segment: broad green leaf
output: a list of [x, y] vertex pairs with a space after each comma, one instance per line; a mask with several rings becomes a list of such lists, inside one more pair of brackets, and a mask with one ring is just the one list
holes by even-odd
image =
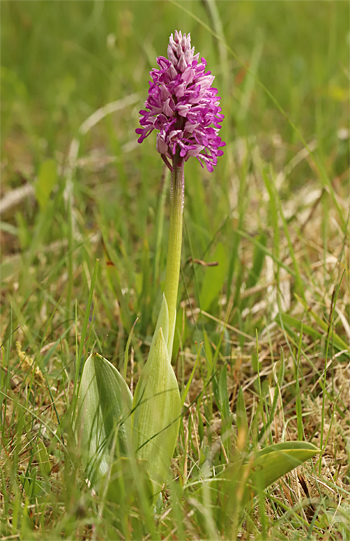
[[239, 507], [247, 505], [248, 501], [283, 476], [307, 460], [311, 459], [320, 452], [313, 444], [299, 441], [297, 442], [289, 442], [272, 445], [251, 455], [243, 465], [241, 458], [239, 458], [228, 466], [223, 473], [212, 480], [211, 487], [211, 492], [212, 502], [214, 506], [218, 504], [223, 513], [227, 513], [232, 506]]
[[[178, 434], [181, 409], [181, 400], [177, 381], [171, 365], [165, 338], [163, 334], [163, 328], [158, 326], [154, 337], [148, 359], [137, 385], [133, 402], [133, 441], [137, 458], [146, 459], [148, 463], [147, 469], [155, 490], [159, 489], [163, 483], [167, 480], [170, 464], [174, 451]], [[162, 311], [159, 319], [167, 323], [166, 313]], [[164, 301], [162, 307], [167, 307]]]
[[41, 208], [45, 208], [48, 202], [51, 192], [57, 181], [57, 168], [55, 160], [48, 160], [43, 162], [40, 168], [37, 182], [35, 187], [36, 197], [38, 201]]
[[288, 442], [271, 445], [262, 450], [255, 453], [244, 467], [243, 479], [246, 472], [248, 475], [248, 483], [246, 489], [250, 495], [254, 494], [256, 488], [265, 489], [284, 475], [295, 468], [316, 455], [320, 452], [313, 444], [306, 442]]
[[151, 500], [153, 493], [153, 489], [152, 484], [147, 473], [147, 461], [128, 457], [119, 457], [111, 466], [110, 471], [106, 474], [102, 480], [100, 493], [103, 493], [103, 489], [106, 489], [106, 500], [114, 504], [128, 506], [132, 505], [137, 501], [142, 504], [142, 498], [147, 498], [147, 500]]
[[205, 276], [203, 282], [200, 298], [201, 304], [201, 309], [205, 311], [209, 309], [211, 304], [217, 297], [223, 287], [226, 275], [226, 266], [227, 261], [225, 247], [219, 242], [213, 255], [213, 260], [218, 262], [218, 266], [212, 267], [207, 267]]
[[102, 475], [106, 473], [113, 440], [117, 430], [117, 448], [122, 455], [127, 455], [131, 441], [131, 421], [132, 395], [125, 381], [115, 367], [108, 361], [94, 352], [87, 360], [84, 366], [78, 397], [78, 407], [77, 438], [83, 452], [83, 460], [93, 479], [98, 471]]

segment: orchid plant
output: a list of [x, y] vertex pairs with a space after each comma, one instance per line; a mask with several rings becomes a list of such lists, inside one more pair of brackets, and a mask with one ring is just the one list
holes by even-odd
[[[150, 71], [151, 79], [145, 109], [140, 111], [140, 127], [136, 130], [140, 143], [156, 129], [156, 149], [171, 172], [170, 209], [170, 221], [165, 286], [159, 314], [148, 357], [138, 382], [133, 397], [125, 380], [112, 364], [97, 354], [91, 354], [84, 366], [78, 396], [79, 411], [76, 432], [83, 454], [88, 477], [94, 481], [107, 475], [110, 466], [116, 456], [131, 457], [144, 464], [154, 494], [159, 491], [167, 478], [178, 435], [183, 401], [180, 396], [178, 384], [171, 363], [175, 325], [181, 255], [185, 183], [184, 176], [184, 166], [189, 158], [194, 157], [212, 173], [225, 145], [219, 135], [220, 125], [224, 118], [219, 104], [220, 98], [212, 85], [214, 78], [206, 68], [206, 61], [191, 49], [191, 36], [176, 31], [170, 38], [167, 52], [169, 58], [159, 57], [157, 61], [159, 67]], [[273, 445], [254, 455], [254, 461], [250, 460], [246, 468], [256, 464], [263, 473], [263, 485], [266, 486], [294, 467], [317, 453], [317, 449], [310, 443]]]

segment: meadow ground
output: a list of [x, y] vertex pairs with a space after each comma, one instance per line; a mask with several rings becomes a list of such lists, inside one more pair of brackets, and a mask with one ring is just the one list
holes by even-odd
[[[66, 539], [281, 539], [335, 540], [350, 539], [350, 447], [349, 132], [349, 4], [345, 2], [212, 1], [162, 2], [84, 1], [54, 2], [1, 1], [1, 242], [0, 497], [0, 531], [3, 539], [41, 540]], [[126, 376], [133, 388], [147, 355], [160, 303], [166, 260], [170, 179], [155, 148], [154, 134], [138, 146], [135, 131], [148, 88], [149, 73], [158, 55], [165, 55], [169, 35], [176, 29], [191, 33], [193, 45], [206, 59], [222, 98], [224, 155], [211, 175], [194, 160], [187, 162], [183, 251], [173, 364], [182, 391], [197, 361], [174, 455], [172, 472], [161, 503], [153, 510], [136, 502], [112, 506], [104, 494], [96, 494], [85, 482], [73, 437], [70, 411], [77, 368], [91, 350], [99, 352], [118, 368], [123, 366], [126, 341], [137, 317]], [[232, 487], [224, 494], [213, 489], [212, 478], [239, 455], [269, 444], [298, 439], [315, 443], [321, 450], [320, 457], [306, 463], [243, 506], [239, 494], [239, 472], [232, 477]]]

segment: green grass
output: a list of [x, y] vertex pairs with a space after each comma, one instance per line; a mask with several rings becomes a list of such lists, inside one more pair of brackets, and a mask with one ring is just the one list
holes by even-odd
[[[2, 1], [1, 198], [23, 186], [29, 186], [27, 196], [1, 213], [0, 418], [0, 532], [3, 539], [256, 539], [346, 539], [350, 537], [349, 417], [350, 342], [349, 237], [349, 52], [349, 5], [345, 2], [97, 2]], [[99, 352], [123, 372], [125, 346], [136, 317], [126, 375], [133, 389], [146, 359], [161, 300], [167, 252], [169, 177], [165, 177], [153, 134], [139, 147], [135, 132], [156, 56], [165, 55], [168, 37], [176, 29], [191, 33], [193, 45], [207, 60], [223, 101], [225, 153], [211, 175], [194, 160], [187, 163], [183, 252], [173, 364], [182, 392], [194, 371], [185, 406], [171, 473], [161, 501], [152, 510], [141, 491], [136, 501], [112, 504], [107, 493], [95, 494], [85, 482], [70, 422], [74, 395], [82, 364], [91, 350]], [[295, 470], [243, 507], [240, 463], [249, 451], [272, 443], [302, 439], [319, 445], [323, 456]], [[95, 124], [82, 124], [99, 109], [125, 98]], [[214, 479], [229, 463], [235, 463], [228, 487]]]

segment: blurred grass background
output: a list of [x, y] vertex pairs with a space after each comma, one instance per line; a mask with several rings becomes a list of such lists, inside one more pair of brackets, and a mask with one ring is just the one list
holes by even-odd
[[[149, 70], [156, 66], [156, 56], [165, 55], [169, 36], [176, 29], [191, 33], [193, 45], [207, 61], [218, 89], [225, 118], [221, 135], [228, 145], [211, 175], [194, 160], [187, 162], [184, 245], [174, 363], [181, 387], [186, 383], [197, 353], [194, 341], [205, 344], [201, 367], [193, 382], [192, 400], [198, 395], [197, 413], [203, 405], [201, 391], [210, 367], [228, 364], [227, 389], [231, 412], [235, 412], [239, 385], [244, 386], [249, 418], [258, 425], [264, 414], [252, 405], [255, 399], [270, 412], [269, 391], [274, 363], [280, 361], [283, 348], [287, 370], [282, 410], [299, 418], [289, 436], [302, 433], [310, 441], [318, 432], [323, 449], [332, 441], [331, 462], [346, 472], [347, 397], [348, 357], [343, 352], [332, 365], [332, 373], [322, 370], [337, 349], [327, 338], [331, 327], [344, 344], [349, 344], [349, 250], [348, 246], [349, 168], [349, 3], [340, 1], [309, 2], [281, 1], [92, 2], [1, 1], [1, 201], [22, 187], [30, 187], [26, 197], [1, 211], [2, 290], [1, 295], [2, 389], [2, 437], [11, 465], [4, 466], [2, 500], [5, 510], [15, 513], [13, 494], [26, 493], [21, 484], [21, 459], [11, 454], [15, 434], [21, 446], [27, 434], [19, 420], [20, 403], [32, 411], [48, 411], [46, 421], [53, 428], [69, 407], [78, 342], [83, 341], [84, 358], [92, 347], [119, 367], [131, 324], [140, 317], [135, 329], [135, 363], [128, 377], [133, 380], [145, 358], [158, 311], [165, 268], [168, 215], [168, 182], [152, 134], [141, 146], [136, 143], [135, 127], [148, 90]], [[65, 516], [54, 503], [50, 527], [75, 532], [75, 485], [65, 500]], [[46, 377], [46, 387], [37, 388], [34, 376], [30, 380], [19, 363], [15, 345], [17, 339]], [[84, 132], [81, 125], [101, 107], [126, 98], [129, 102]], [[38, 509], [46, 502], [42, 493], [26, 496], [34, 507], [38, 533], [25, 525], [26, 535], [43, 535], [45, 520]], [[223, 414], [223, 398], [214, 383], [213, 405], [204, 405], [208, 427]], [[193, 464], [209, 455], [200, 432], [200, 449], [192, 442]], [[293, 353], [300, 332], [307, 356], [297, 365]], [[51, 440], [47, 444], [56, 467], [65, 457]], [[21, 528], [3, 516], [4, 535], [17, 535]], [[96, 258], [100, 258], [92, 306], [88, 298]], [[326, 329], [304, 310], [294, 293], [316, 312]], [[329, 436], [338, 421], [332, 409], [328, 421], [325, 414], [336, 399], [340, 430]], [[301, 416], [301, 404], [309, 421], [318, 409], [319, 417], [307, 428]], [[265, 368], [266, 386], [259, 390], [259, 367]], [[209, 536], [210, 528], [202, 530], [199, 518], [192, 527], [203, 536]], [[215, 268], [191, 263], [191, 259], [220, 263]], [[36, 443], [24, 468], [29, 479]], [[172, 526], [163, 527], [166, 532], [182, 522], [179, 507]], [[304, 334], [300, 321], [314, 328], [318, 334]], [[80, 144], [75, 161], [71, 162], [72, 141]], [[95, 505], [86, 490], [83, 506]], [[305, 533], [302, 519], [294, 527]], [[217, 463], [224, 463], [226, 454], [222, 450]], [[55, 395], [56, 412], [48, 408]], [[287, 522], [271, 532], [280, 534]], [[229, 50], [214, 36], [219, 33]], [[313, 152], [311, 157], [298, 132]], [[250, 443], [256, 445], [256, 434], [252, 432]], [[27, 412], [29, 426], [36, 424]], [[334, 538], [343, 533], [337, 525]], [[200, 308], [212, 317], [198, 313]]]

